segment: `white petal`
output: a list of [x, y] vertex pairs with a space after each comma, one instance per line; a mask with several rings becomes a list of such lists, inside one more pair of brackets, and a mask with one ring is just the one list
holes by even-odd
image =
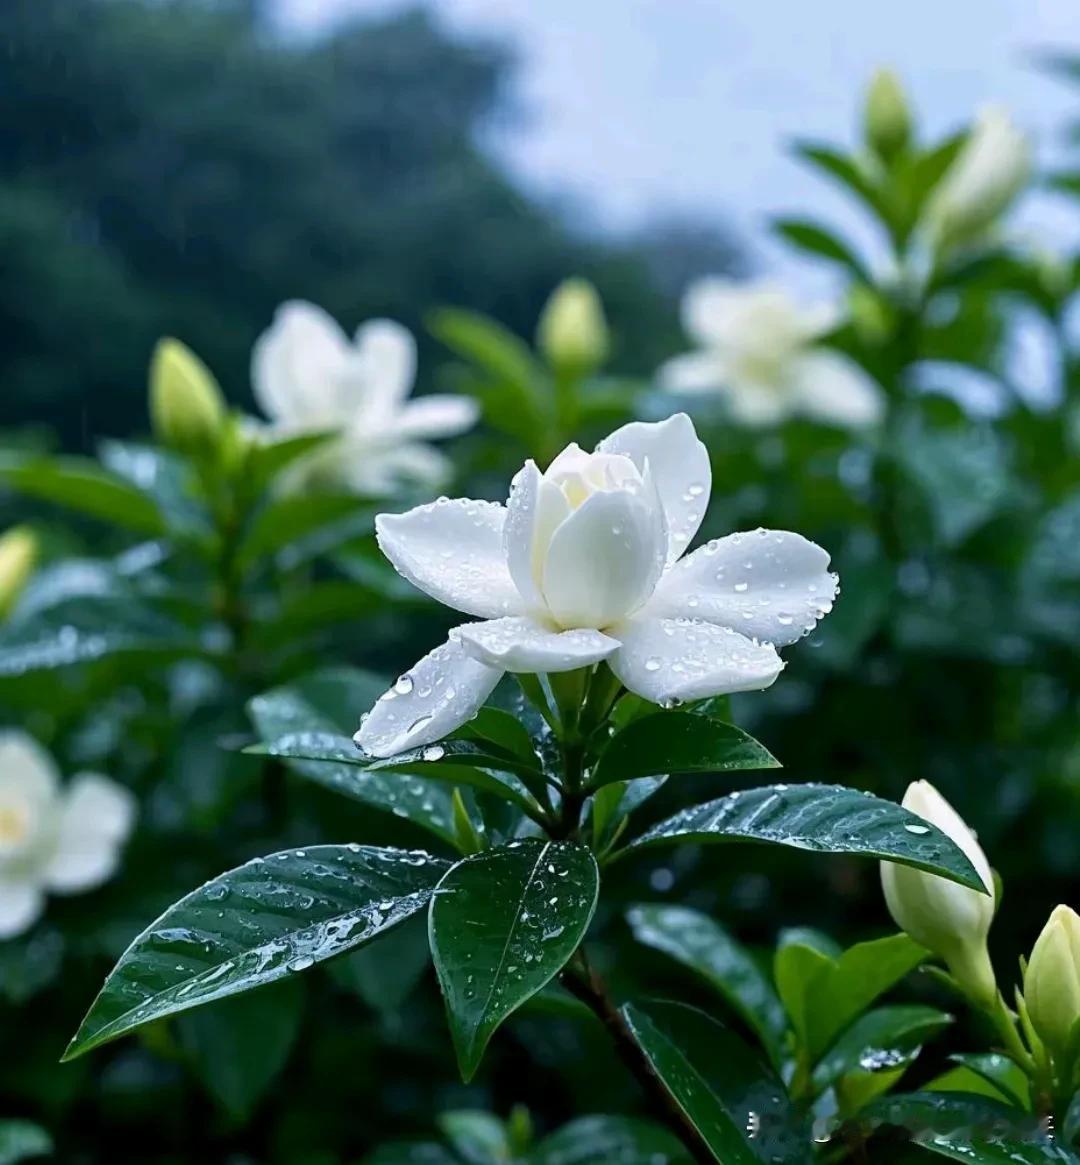
[[745, 294], [743, 287], [731, 280], [720, 277], [706, 277], [696, 281], [687, 290], [681, 303], [683, 328], [691, 338], [704, 346], [725, 345], [730, 341], [733, 324], [736, 320]]
[[509, 571], [524, 601], [530, 608], [542, 610], [545, 606], [541, 588], [543, 561], [554, 530], [569, 514], [569, 505], [561, 490], [543, 478], [534, 462], [530, 459], [514, 477], [507, 505], [504, 532], [504, 548]]
[[0, 797], [10, 790], [38, 804], [46, 802], [55, 795], [60, 783], [59, 771], [51, 755], [32, 736], [17, 730], [0, 732]]
[[44, 894], [35, 882], [18, 878], [11, 874], [1, 874], [0, 879], [0, 941], [15, 937], [29, 929], [41, 914], [44, 906]]
[[479, 403], [470, 396], [442, 394], [423, 397], [407, 403], [398, 415], [395, 422], [395, 430], [399, 438], [414, 439], [433, 439], [452, 436], [466, 431], [475, 424], [479, 416]]
[[555, 530], [548, 548], [543, 570], [543, 591], [551, 616], [563, 627], [602, 628], [631, 614], [651, 596], [663, 566], [667, 542], [661, 507], [646, 496], [623, 490], [594, 493]]
[[546, 627], [528, 617], [519, 616], [463, 625], [452, 634], [473, 657], [490, 666], [512, 673], [558, 673], [592, 665], [608, 657], [619, 647], [618, 641], [595, 630], [581, 629], [561, 631], [557, 628]]
[[820, 546], [793, 532], [760, 530], [734, 534], [705, 544], [674, 566], [662, 577], [645, 612], [650, 615], [704, 619], [776, 645], [789, 644], [809, 632], [832, 607], [838, 588], [838, 576], [828, 571], [829, 555]]
[[349, 355], [348, 339], [335, 320], [316, 305], [302, 301], [290, 301], [278, 307], [271, 327], [256, 340], [252, 354], [252, 383], [254, 396], [260, 408], [270, 419], [292, 427], [317, 429], [325, 425], [345, 421], [338, 408], [341, 374]]
[[711, 350], [703, 350], [681, 354], [666, 361], [659, 368], [657, 378], [661, 388], [674, 393], [702, 394], [718, 391], [725, 382], [727, 375], [727, 362], [717, 353]]
[[355, 741], [367, 752], [380, 758], [441, 739], [471, 719], [481, 707], [502, 676], [502, 671], [485, 665], [468, 655], [461, 644], [451, 639], [424, 657], [376, 702], [375, 706], [362, 722]]
[[644, 475], [646, 463], [651, 471], [664, 510], [669, 536], [667, 560], [672, 562], [683, 553], [697, 531], [709, 501], [711, 485], [711, 468], [707, 449], [698, 438], [692, 422], [685, 413], [678, 413], [659, 423], [632, 422], [617, 430], [598, 444], [597, 451], [627, 455]]
[[452, 462], [440, 451], [427, 444], [412, 442], [396, 445], [380, 442], [374, 446], [367, 441], [346, 445], [340, 458], [339, 476], [352, 492], [369, 497], [386, 497], [398, 493], [405, 481], [432, 491], [450, 479], [453, 469]]
[[54, 850], [42, 873], [45, 885], [56, 893], [75, 893], [101, 885], [114, 874], [119, 863], [120, 851], [135, 821], [136, 801], [128, 790], [103, 776], [87, 773], [75, 776], [65, 793]]
[[728, 409], [733, 419], [740, 424], [750, 427], [766, 427], [778, 424], [791, 415], [795, 408], [795, 397], [791, 386], [787, 383], [780, 385], [765, 384], [746, 379], [731, 379], [725, 386], [725, 396]]
[[377, 424], [397, 412], [413, 386], [416, 368], [416, 344], [410, 330], [390, 319], [374, 319], [364, 323], [356, 330], [354, 350], [349, 354], [348, 381], [362, 384], [365, 407]]
[[523, 603], [507, 568], [503, 546], [503, 526], [507, 512], [501, 505], [482, 501], [441, 499], [399, 515], [381, 514], [376, 519], [376, 531], [380, 548], [402, 576], [436, 600], [452, 608], [483, 618], [493, 618], [521, 612]]
[[884, 394], [878, 384], [853, 361], [837, 352], [819, 348], [806, 352], [793, 362], [791, 370], [791, 389], [801, 411], [814, 418], [843, 427], [854, 428], [872, 426], [883, 421], [885, 406]]
[[774, 682], [784, 665], [772, 645], [756, 643], [732, 630], [699, 620], [640, 617], [612, 630], [621, 641], [621, 648], [608, 661], [613, 672], [629, 690], [656, 704], [690, 700], [739, 691], [764, 689]]

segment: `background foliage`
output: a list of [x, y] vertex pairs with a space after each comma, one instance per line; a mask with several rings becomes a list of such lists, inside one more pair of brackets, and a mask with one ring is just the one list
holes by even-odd
[[[120, 878], [91, 897], [57, 901], [29, 936], [0, 945], [0, 1113], [47, 1129], [62, 1162], [246, 1162], [324, 1165], [358, 1161], [387, 1139], [449, 1137], [446, 1160], [487, 1160], [529, 1144], [529, 1119], [545, 1135], [592, 1112], [640, 1116], [640, 1099], [600, 1034], [561, 1003], [539, 996], [498, 1034], [472, 1084], [457, 1083], [440, 1000], [415, 919], [394, 933], [391, 967], [362, 950], [317, 973], [183, 1016], [61, 1068], [56, 1062], [107, 970], [136, 932], [183, 892], [257, 854], [313, 842], [432, 845], [389, 793], [383, 806], [343, 802], [272, 761], [237, 753], [285, 703], [348, 735], [386, 680], [437, 641], [447, 623], [379, 564], [370, 537], [371, 506], [333, 497], [292, 512], [262, 498], [209, 495], [200, 509], [175, 458], [112, 440], [144, 437], [146, 360], [160, 334], [178, 334], [210, 364], [235, 403], [247, 403], [249, 347], [282, 298], [309, 297], [347, 324], [387, 313], [422, 333], [422, 379], [476, 392], [488, 404], [487, 426], [458, 445], [461, 493], [493, 497], [522, 458], [603, 433], [613, 420], [670, 409], [647, 379], [660, 361], [681, 348], [676, 299], [690, 275], [738, 260], [725, 238], [676, 222], [623, 245], [587, 242], [515, 189], [479, 145], [482, 128], [511, 102], [511, 59], [498, 45], [452, 41], [422, 12], [297, 46], [272, 38], [256, 3], [13, 0], [5, 7], [0, 85], [0, 415], [12, 445], [100, 452], [111, 476], [96, 494], [81, 476], [51, 487], [23, 461], [4, 462], [5, 515], [34, 523], [48, 559], [0, 636], [0, 710], [51, 747], [68, 773], [89, 765], [135, 789], [142, 814]], [[889, 394], [889, 421], [879, 442], [799, 421], [750, 435], [705, 406], [698, 420], [715, 462], [709, 536], [759, 525], [797, 530], [830, 548], [844, 583], [842, 600], [771, 691], [733, 700], [734, 717], [783, 761], [792, 780], [836, 780], [896, 799], [911, 779], [932, 779], [971, 822], [1006, 883], [1006, 905], [992, 935], [1005, 982], [1054, 904], [1079, 899], [1080, 742], [1076, 731], [1080, 681], [1080, 361], [1067, 328], [1076, 279], [1075, 257], [1040, 258], [999, 240], [950, 260], [915, 301], [849, 247], [843, 224], [779, 223], [788, 243], [838, 272], [852, 314], [831, 341], [869, 369]], [[612, 985], [710, 1002], [708, 986], [642, 938], [641, 902], [702, 910], [761, 953], [788, 927], [823, 928], [845, 943], [884, 934], [885, 918], [873, 872], [838, 858], [811, 868], [782, 852], [685, 848], [615, 871], [594, 927]], [[574, 272], [598, 285], [616, 338], [613, 360], [547, 428], [521, 423], [513, 364], [554, 284]], [[913, 221], [950, 143], [924, 142], [912, 174], [885, 173], [876, 192], [846, 152], [806, 143], [807, 181], [839, 181], [905, 259]], [[1036, 408], [1017, 389], [1006, 354], [1019, 314], [1035, 316], [1057, 344], [1058, 402]], [[1000, 409], [979, 421], [942, 393], [914, 391], [930, 360], [940, 389], [970, 367], [992, 378]], [[911, 1076], [928, 1081], [975, 1038], [962, 1024], [937, 1038]], [[660, 819], [717, 782], [695, 774], [657, 794], [642, 820]], [[221, 506], [235, 507], [246, 533], [238, 569], [213, 540]], [[943, 1005], [934, 983], [916, 976], [899, 999]], [[459, 1109], [508, 1117], [507, 1128]], [[1075, 195], [1075, 173], [1051, 178]], [[491, 315], [509, 335], [461, 311]]]

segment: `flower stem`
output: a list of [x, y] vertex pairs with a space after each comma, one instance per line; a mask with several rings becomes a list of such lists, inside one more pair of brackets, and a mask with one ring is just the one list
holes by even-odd
[[717, 1159], [700, 1133], [680, 1107], [635, 1040], [625, 1019], [610, 997], [602, 979], [590, 968], [582, 947], [562, 976], [563, 985], [595, 1014], [610, 1036], [621, 1059], [640, 1085], [657, 1117], [665, 1123], [686, 1147], [692, 1159], [700, 1165], [716, 1165]]

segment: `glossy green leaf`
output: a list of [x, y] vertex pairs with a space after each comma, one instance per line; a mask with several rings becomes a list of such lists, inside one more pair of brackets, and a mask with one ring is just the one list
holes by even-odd
[[[250, 701], [248, 709], [259, 735], [268, 742], [299, 730], [339, 737], [343, 731], [351, 731], [359, 721], [360, 710], [369, 707], [386, 688], [385, 680], [355, 669], [339, 668], [316, 673], [288, 685], [266, 692]], [[400, 772], [367, 772], [351, 763], [331, 763], [291, 759], [285, 762], [292, 772], [352, 799], [410, 821], [453, 845], [451, 790], [439, 782]], [[348, 746], [355, 758], [356, 750], [349, 739]]]
[[807, 1134], [791, 1110], [783, 1087], [768, 1065], [737, 1035], [700, 1010], [679, 1003], [652, 1001], [624, 1005], [621, 1013], [633, 1037], [673, 1099], [717, 1159], [725, 1165], [755, 1165], [762, 1160], [795, 1161], [805, 1158]]
[[1005, 1099], [1024, 1109], [1028, 1103], [1028, 1078], [1022, 1069], [1007, 1056], [997, 1053], [957, 1053], [950, 1056], [950, 1060], [987, 1081], [1003, 1095]]
[[649, 1165], [689, 1165], [690, 1158], [684, 1146], [666, 1129], [646, 1121], [620, 1116], [592, 1115], [576, 1119], [545, 1138], [526, 1158], [526, 1165]]
[[[336, 768], [355, 768], [366, 774], [423, 774], [425, 779], [474, 788], [509, 801], [530, 812], [535, 808], [535, 804], [512, 775], [517, 771], [535, 772], [516, 757], [469, 740], [450, 740], [401, 753], [389, 758], [374, 758], [360, 751], [350, 737], [318, 732], [303, 731], [288, 734], [270, 742], [248, 747], [245, 752], [310, 763], [326, 763]], [[510, 775], [503, 780], [494, 775], [487, 769], [498, 769]]]
[[928, 957], [926, 950], [902, 933], [854, 945], [839, 956], [815, 985], [807, 1039], [810, 1054], [815, 1057], [857, 1016]]
[[288, 647], [303, 635], [326, 630], [377, 613], [383, 606], [383, 598], [364, 584], [344, 579], [328, 579], [306, 585], [301, 589], [285, 594], [280, 601], [266, 607], [257, 608], [252, 634], [256, 642], [263, 647]]
[[665, 711], [634, 720], [607, 742], [592, 768], [589, 787], [594, 789], [613, 782], [680, 772], [720, 772], [778, 768], [780, 764], [762, 745], [736, 727], [694, 712]]
[[149, 1022], [280, 979], [365, 943], [423, 908], [449, 864], [426, 853], [349, 844], [286, 851], [247, 863], [212, 880], [173, 905], [132, 943], [110, 975], [64, 1056], [68, 1060]]
[[1029, 1114], [987, 1098], [946, 1093], [920, 1092], [882, 1099], [865, 1109], [861, 1117], [879, 1126], [893, 1126], [907, 1129], [920, 1147], [933, 1154], [976, 1165], [1076, 1165], [1076, 1157], [1063, 1147], [1048, 1140], [1041, 1122]]
[[816, 1089], [822, 1091], [849, 1073], [890, 1073], [909, 1064], [923, 1044], [951, 1025], [954, 1017], [936, 1009], [919, 1005], [897, 1005], [878, 1008], [862, 1013], [828, 1050], [814, 1069], [813, 1082]]
[[824, 981], [835, 964], [830, 956], [813, 945], [797, 940], [794, 935], [787, 935], [779, 944], [774, 956], [773, 971], [776, 988], [800, 1044], [805, 1047], [810, 1044], [810, 1027], [814, 1010], [814, 1001], [819, 985]]
[[48, 1133], [36, 1124], [22, 1120], [0, 1120], [0, 1165], [14, 1165], [21, 1161], [50, 1154], [53, 1148], [52, 1141]]
[[95, 460], [78, 457], [28, 457], [5, 455], [0, 460], [0, 480], [23, 494], [63, 506], [82, 514], [118, 525], [143, 535], [157, 535], [165, 532], [166, 524], [158, 507], [148, 495], [118, 476], [105, 470]]
[[599, 871], [591, 851], [573, 844], [528, 840], [466, 858], [446, 873], [432, 901], [429, 918], [429, 937], [461, 1071], [466, 1081], [473, 1076], [492, 1033], [509, 1014], [542, 988], [561, 970], [582, 940], [595, 908], [599, 887]]
[[864, 281], [869, 281], [867, 273], [861, 261], [852, 249], [829, 231], [819, 225], [805, 220], [785, 218], [774, 221], [773, 227], [779, 235], [800, 251], [841, 265]]
[[236, 1121], [245, 1120], [282, 1070], [299, 1033], [304, 995], [300, 978], [279, 980], [263, 990], [222, 1000], [179, 1016], [177, 1025], [179, 1040], [201, 1081], [220, 1106]]
[[768, 977], [749, 953], [718, 923], [704, 914], [686, 907], [655, 904], [633, 906], [626, 915], [637, 941], [669, 955], [710, 983], [760, 1038], [774, 1064], [780, 1063], [787, 1024], [784, 1009]]
[[983, 892], [983, 883], [965, 855], [944, 833], [900, 806], [869, 794], [839, 786], [807, 784], [766, 786], [734, 793], [698, 806], [691, 807], [658, 824], [630, 844], [629, 851], [655, 845], [688, 842], [756, 841], [824, 853], [843, 853], [893, 861], [939, 875]]

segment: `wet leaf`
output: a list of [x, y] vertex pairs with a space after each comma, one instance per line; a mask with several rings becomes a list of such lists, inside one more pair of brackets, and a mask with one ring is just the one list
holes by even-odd
[[596, 1115], [578, 1118], [545, 1138], [526, 1158], [526, 1165], [620, 1165], [688, 1165], [690, 1159], [684, 1146], [667, 1130], [646, 1121], [626, 1117]]
[[1027, 1107], [1028, 1078], [1022, 1069], [1007, 1056], [997, 1053], [958, 1053], [948, 1057], [955, 1063], [986, 1080], [1007, 1099], [1021, 1108]]
[[592, 768], [589, 787], [597, 788], [612, 782], [679, 772], [718, 772], [776, 768], [780, 764], [761, 744], [735, 726], [692, 712], [666, 711], [632, 721], [606, 744]]
[[702, 913], [685, 907], [650, 904], [633, 906], [626, 915], [637, 941], [667, 954], [708, 981], [760, 1038], [775, 1066], [781, 1061], [787, 1021], [783, 1007], [768, 977], [752, 957], [721, 925]]
[[46, 1155], [52, 1152], [52, 1140], [46, 1131], [37, 1125], [25, 1120], [0, 1120], [0, 1165], [11, 1165], [27, 1159]]
[[764, 1060], [737, 1035], [697, 1008], [674, 1002], [652, 1001], [626, 1004], [621, 1011], [633, 1037], [670, 1094], [718, 1160], [726, 1165], [757, 1165], [762, 1159], [775, 1161], [804, 1160], [806, 1136], [791, 1112], [783, 1086]]
[[432, 901], [429, 919], [430, 943], [446, 1004], [450, 1027], [463, 1078], [472, 1079], [492, 1033], [509, 1014], [546, 985], [563, 967], [582, 940], [595, 908], [599, 887], [599, 871], [591, 851], [574, 844], [528, 840], [466, 858], [447, 872]]
[[425, 853], [349, 844], [286, 851], [251, 861], [210, 881], [172, 906], [131, 944], [110, 975], [64, 1056], [69, 1060], [151, 1021], [278, 980], [361, 945], [424, 908], [449, 863]]
[[85, 515], [116, 524], [144, 535], [159, 535], [167, 530], [161, 513], [151, 497], [120, 477], [104, 469], [93, 459], [76, 457], [29, 457], [8, 454], [0, 458], [0, 480], [26, 495], [63, 506]]
[[[386, 687], [385, 680], [349, 667], [316, 672], [293, 683], [262, 694], [249, 702], [248, 709], [258, 732], [266, 742], [300, 730], [336, 736], [355, 727], [361, 713]], [[286, 763], [290, 771], [352, 799], [410, 821], [453, 845], [451, 791], [445, 784], [419, 777], [395, 772], [367, 772], [350, 763], [330, 763], [289, 759]], [[357, 754], [350, 739], [347, 747]]]
[[942, 832], [900, 806], [869, 794], [839, 786], [807, 784], [794, 786], [776, 785], [742, 791], [680, 812], [648, 830], [626, 848], [631, 851], [653, 845], [692, 841], [698, 842], [753, 841], [825, 853], [843, 853], [890, 860], [939, 875], [984, 892], [980, 878], [962, 851]]

